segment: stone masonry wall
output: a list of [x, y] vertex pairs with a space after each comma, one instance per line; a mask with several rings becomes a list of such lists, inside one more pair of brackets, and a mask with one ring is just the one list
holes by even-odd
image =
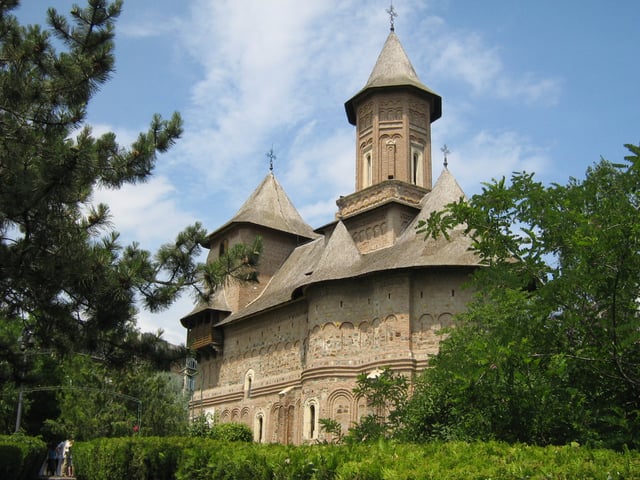
[[367, 411], [367, 406], [353, 397], [352, 391], [358, 374], [389, 366], [413, 378], [416, 372], [426, 367], [428, 355], [436, 352], [441, 338], [440, 327], [451, 324], [453, 315], [463, 310], [472, 293], [460, 287], [468, 277], [469, 269], [438, 269], [379, 273], [365, 278], [345, 280], [312, 286], [306, 291], [306, 299], [274, 311], [228, 326], [225, 330], [225, 345], [222, 357], [203, 362], [200, 366], [204, 382], [194, 396], [192, 405], [200, 407], [201, 411], [215, 411], [222, 421], [241, 421], [251, 426], [257, 441], [295, 443], [313, 442], [322, 437], [318, 422], [319, 418], [333, 418], [340, 421], [344, 432]]

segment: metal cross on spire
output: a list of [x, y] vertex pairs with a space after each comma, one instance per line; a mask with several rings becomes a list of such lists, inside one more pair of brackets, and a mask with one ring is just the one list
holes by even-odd
[[447, 154], [451, 153], [446, 144], [440, 149], [444, 155], [444, 166], [446, 170], [448, 166]]
[[274, 151], [272, 146], [270, 150], [266, 155], [269, 159], [269, 169], [271, 173], [273, 170], [273, 162], [276, 158]]
[[398, 15], [395, 10], [393, 6], [392, 2], [390, 2], [390, 7], [385, 11], [389, 14], [390, 18], [390, 31], [394, 33], [394, 20]]

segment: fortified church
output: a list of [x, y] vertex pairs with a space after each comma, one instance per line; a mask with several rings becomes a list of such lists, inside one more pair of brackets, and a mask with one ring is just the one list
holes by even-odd
[[451, 233], [451, 239], [426, 240], [415, 232], [418, 221], [465, 195], [446, 166], [432, 186], [431, 123], [441, 117], [441, 97], [421, 83], [393, 28], [394, 24], [365, 86], [345, 103], [347, 120], [355, 127], [355, 192], [338, 199], [335, 221], [313, 230], [302, 218], [271, 171], [231, 219], [207, 236], [208, 261], [213, 261], [237, 242], [250, 243], [259, 235], [263, 243], [258, 282], [246, 284], [230, 283], [217, 290], [207, 305], [200, 305], [180, 320], [187, 331], [187, 345], [197, 352], [198, 362], [187, 366], [187, 380], [191, 380], [193, 392], [190, 408], [193, 414], [214, 413], [221, 422], [243, 422], [252, 428], [255, 441], [300, 444], [324, 439], [318, 419], [329, 418], [339, 421], [344, 432], [367, 411], [367, 405], [352, 394], [358, 374], [374, 375], [386, 366], [411, 378], [427, 367], [428, 357], [438, 351], [440, 328], [451, 324], [452, 317], [464, 309], [472, 293], [461, 288], [479, 262], [469, 250], [470, 242], [461, 228]]

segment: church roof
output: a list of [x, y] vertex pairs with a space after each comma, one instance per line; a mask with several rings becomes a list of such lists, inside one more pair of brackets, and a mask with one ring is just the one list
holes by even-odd
[[268, 310], [274, 307], [290, 302], [296, 297], [296, 293], [303, 284], [308, 276], [312, 275], [324, 251], [325, 238], [318, 238], [310, 242], [297, 247], [291, 254], [270, 281], [261, 295], [243, 309], [232, 314], [216, 326], [221, 326], [256, 313]]
[[259, 297], [243, 309], [232, 314], [218, 325], [224, 325], [295, 300], [305, 287], [316, 283], [349, 278], [355, 278], [383, 271], [431, 267], [475, 267], [480, 265], [479, 258], [470, 250], [471, 244], [470, 238], [464, 234], [464, 227], [458, 227], [449, 233], [450, 239], [440, 237], [436, 240], [416, 234], [416, 226], [420, 220], [428, 218], [431, 212], [441, 210], [448, 204], [464, 197], [464, 193], [452, 174], [446, 168], [438, 179], [432, 191], [426, 194], [421, 203], [421, 210], [413, 221], [400, 236], [393, 246], [365, 254], [360, 254], [344, 224], [340, 220], [328, 238], [320, 238], [299, 247], [293, 252], [274, 276]]
[[354, 102], [370, 90], [375, 89], [395, 87], [406, 87], [415, 88], [430, 99], [432, 105], [431, 112], [431, 122], [441, 117], [441, 97], [423, 84], [420, 80], [405, 51], [397, 35], [391, 30], [365, 86], [351, 99], [345, 103], [345, 107], [349, 121], [355, 125], [356, 119]]
[[215, 231], [209, 234], [210, 238], [228, 229], [231, 225], [239, 223], [249, 223], [270, 228], [294, 235], [311, 239], [318, 236], [308, 224], [304, 221], [284, 190], [275, 177], [272, 172], [270, 172], [241, 207], [233, 218]]
[[351, 266], [358, 263], [361, 259], [361, 255], [346, 227], [342, 221], [338, 221], [337, 225], [328, 239], [318, 262], [312, 276], [314, 282], [325, 280], [334, 279], [339, 277], [352, 275]]

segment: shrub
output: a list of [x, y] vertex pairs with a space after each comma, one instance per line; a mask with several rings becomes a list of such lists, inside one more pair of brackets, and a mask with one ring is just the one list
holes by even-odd
[[228, 442], [252, 442], [253, 438], [252, 430], [247, 425], [239, 423], [220, 423], [213, 426], [209, 434], [210, 439]]
[[38, 476], [38, 471], [46, 457], [47, 449], [46, 444], [41, 440], [37, 438], [17, 434], [9, 436], [0, 436], [0, 478], [23, 480], [34, 478]]
[[[106, 439], [76, 443], [74, 456], [77, 479], [82, 480], [126, 479], [131, 480], [332, 480], [407, 480], [489, 478], [494, 480], [519, 478], [540, 479], [619, 479], [640, 478], [640, 452], [634, 451], [619, 452], [603, 449], [593, 449], [576, 445], [540, 447], [499, 442], [435, 442], [418, 445], [381, 440], [365, 444], [288, 446], [273, 444], [268, 445], [243, 442], [226, 442], [200, 438], [176, 437], [129, 437], [118, 439]], [[5, 470], [1, 478], [16, 478], [12, 472]], [[15, 455], [11, 449], [4, 449], [5, 454]], [[5, 466], [4, 458], [0, 458], [0, 465]]]

